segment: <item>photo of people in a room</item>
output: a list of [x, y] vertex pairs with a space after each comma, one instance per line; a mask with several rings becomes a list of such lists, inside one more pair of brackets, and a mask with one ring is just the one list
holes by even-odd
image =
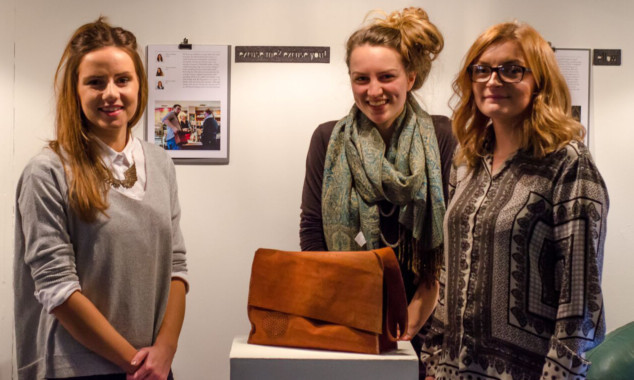
[[221, 135], [221, 101], [156, 101], [155, 106], [155, 133], [154, 138], [155, 144], [167, 150], [219, 150]]

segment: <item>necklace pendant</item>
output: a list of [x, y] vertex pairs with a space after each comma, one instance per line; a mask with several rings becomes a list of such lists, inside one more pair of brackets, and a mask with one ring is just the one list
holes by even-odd
[[134, 186], [137, 180], [136, 163], [132, 163], [134, 164], [124, 172], [124, 179], [122, 180], [114, 178], [111, 171], [108, 171], [107, 176], [105, 180], [106, 184], [107, 184], [116, 189], [122, 187], [128, 189]]

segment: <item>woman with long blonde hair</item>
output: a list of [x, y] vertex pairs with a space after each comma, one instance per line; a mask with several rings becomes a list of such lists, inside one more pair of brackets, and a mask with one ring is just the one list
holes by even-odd
[[56, 75], [57, 112], [56, 117], [56, 138], [26, 166], [18, 184], [16, 206], [16, 228], [14, 272], [16, 353], [19, 379], [161, 379], [172, 378], [170, 370], [184, 317], [187, 270], [184, 244], [179, 225], [180, 213], [173, 163], [164, 151], [132, 136], [131, 129], [139, 121], [147, 103], [147, 80], [134, 35], [125, 29], [111, 26], [101, 18], [77, 29], [64, 50]]

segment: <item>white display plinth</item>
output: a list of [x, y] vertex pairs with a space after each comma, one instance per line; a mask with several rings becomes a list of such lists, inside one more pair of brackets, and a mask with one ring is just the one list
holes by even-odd
[[398, 342], [398, 350], [393, 351], [378, 355], [348, 353], [329, 351], [268, 346], [247, 344], [247, 336], [234, 337], [230, 355], [230, 380], [356, 380], [360, 379], [367, 380], [413, 380], [418, 379], [418, 358], [409, 342]]

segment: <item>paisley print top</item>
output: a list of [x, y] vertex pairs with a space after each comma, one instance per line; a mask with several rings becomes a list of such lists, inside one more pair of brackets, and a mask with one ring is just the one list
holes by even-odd
[[422, 359], [429, 374], [438, 379], [584, 379], [589, 364], [582, 353], [598, 344], [605, 335], [604, 311], [600, 286], [607, 214], [609, 203], [606, 187], [586, 147], [580, 142], [570, 142], [563, 148], [538, 160], [521, 151], [506, 161], [496, 173], [491, 171], [492, 156], [484, 157], [472, 171], [463, 166], [452, 168], [450, 178], [450, 202], [444, 222], [445, 246], [445, 264], [441, 277], [441, 297], [432, 322], [432, 332], [425, 340]]

